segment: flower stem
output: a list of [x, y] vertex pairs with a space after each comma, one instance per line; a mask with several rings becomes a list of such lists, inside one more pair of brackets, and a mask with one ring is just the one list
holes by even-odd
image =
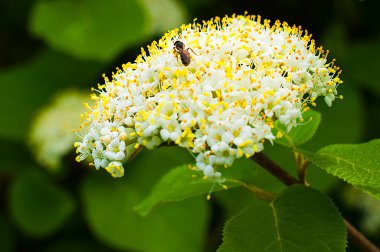
[[[268, 171], [286, 185], [288, 186], [296, 184], [301, 184], [301, 182], [296, 179], [280, 166], [277, 164], [267, 156], [261, 152], [255, 154], [251, 159], [260, 165], [260, 166]], [[358, 248], [365, 252], [380, 252], [379, 248], [369, 240], [359, 231], [348, 221], [345, 218], [344, 220], [347, 230], [349, 239], [355, 243]]]
[[296, 151], [294, 151], [295, 161], [296, 159], [298, 178], [300, 183], [305, 185], [308, 186], [308, 184], [306, 180], [306, 170], [309, 164], [309, 161], [304, 158], [304, 156]]
[[266, 201], [272, 201], [275, 199], [275, 195], [260, 188], [256, 186], [249, 184], [245, 183], [242, 181], [234, 179], [226, 179], [226, 182], [231, 182], [240, 184], [241, 186], [254, 194], [260, 199]]

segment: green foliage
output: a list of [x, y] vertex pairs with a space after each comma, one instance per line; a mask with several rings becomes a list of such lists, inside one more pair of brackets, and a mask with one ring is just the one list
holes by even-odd
[[[336, 100], [333, 105], [333, 109], [330, 108], [321, 101], [317, 109], [322, 114], [321, 123], [312, 141], [306, 143], [301, 147], [304, 149], [316, 151], [322, 147], [333, 143], [346, 142], [355, 143], [359, 141], [363, 135], [365, 125], [365, 121], [363, 112], [364, 108], [364, 103], [360, 92], [355, 87], [348, 85], [351, 83], [344, 83], [341, 87], [341, 91], [344, 96], [344, 100]], [[310, 166], [307, 172], [307, 180], [314, 187], [327, 192], [331, 191], [337, 183], [337, 178], [312, 165]], [[278, 160], [278, 157], [274, 156], [272, 157]]]
[[170, 170], [175, 167], [190, 163], [194, 161], [193, 157], [190, 154], [186, 149], [178, 147], [161, 147], [152, 151], [147, 150], [143, 150], [130, 162], [126, 163], [127, 171], [126, 178], [128, 184], [132, 184], [137, 188], [144, 194], [149, 194], [154, 184], [163, 176]]
[[299, 125], [295, 127], [289, 132], [287, 132], [287, 129], [277, 121], [275, 125], [275, 129], [274, 133], [276, 134], [279, 132], [284, 136], [276, 139], [275, 142], [291, 148], [296, 148], [296, 146], [300, 145], [307, 142], [313, 137], [317, 130], [321, 120], [321, 115], [318, 111], [309, 110], [305, 112], [304, 111], [303, 116], [304, 122]]
[[225, 224], [223, 242], [219, 250], [220, 252], [233, 251], [279, 251], [283, 252], [290, 251], [303, 251], [307, 252], [314, 251], [345, 251], [346, 243], [346, 238], [345, 227], [339, 212], [331, 201], [327, 196], [316, 190], [298, 185], [288, 188], [271, 203], [267, 203], [259, 202], [246, 209]]
[[140, 251], [201, 251], [208, 217], [207, 211], [207, 207], [204, 200], [197, 198], [166, 206], [157, 210], [145, 218], [140, 216], [132, 209], [135, 204], [141, 200], [142, 195], [137, 189], [121, 180], [116, 180], [109, 177], [104, 178], [98, 177], [89, 177], [84, 183], [81, 190], [84, 207], [85, 215], [91, 228], [96, 235], [100, 239], [117, 248], [122, 249], [128, 249]]
[[[246, 238], [262, 244], [269, 239], [273, 241], [271, 249], [279, 245], [275, 231], [273, 209], [277, 210], [281, 237], [288, 241], [299, 240], [306, 246], [318, 233], [321, 224], [317, 220], [325, 220], [326, 226], [320, 240], [324, 242], [325, 236], [334, 237], [337, 246], [331, 251], [342, 251], [344, 246], [341, 220], [332, 204], [326, 197], [312, 189], [288, 189], [271, 204], [260, 202], [249, 190], [228, 181], [229, 190], [223, 190], [218, 183], [214, 185], [212, 199], [208, 201], [195, 195], [208, 193], [213, 185], [210, 181], [191, 177], [192, 171], [179, 166], [195, 161], [186, 150], [171, 147], [142, 152], [127, 165], [124, 179], [99, 178], [99, 172], [74, 165], [72, 153], [64, 157], [59, 174], [42, 175], [28, 148], [26, 138], [31, 124], [41, 107], [47, 105], [52, 96], [64, 89], [74, 87], [89, 91], [89, 86], [95, 86], [104, 72], [108, 77], [116, 67], [135, 58], [139, 52], [138, 48], [163, 35], [165, 31], [197, 18], [242, 12], [248, 5], [243, 1], [226, 1], [221, 4], [217, 1], [136, 0], [122, 1], [78, 0], [40, 0], [34, 1], [20, 0], [0, 2], [0, 20], [3, 28], [0, 32], [0, 111], [3, 122], [0, 126], [0, 142], [2, 157], [0, 176], [0, 251], [118, 251], [122, 250], [155, 251], [214, 251], [220, 240], [221, 227], [225, 221], [250, 206], [226, 224], [224, 250], [234, 238]], [[296, 23], [312, 30], [317, 44], [331, 51], [327, 58], [335, 57], [343, 70], [342, 79], [345, 83], [338, 88], [345, 100], [336, 100], [330, 109], [318, 98], [316, 110], [323, 116], [312, 140], [306, 142], [318, 125], [315, 119], [290, 131], [291, 143], [285, 136], [273, 145], [266, 144], [264, 152], [296, 177], [294, 157], [288, 147], [302, 145], [303, 149], [314, 151], [334, 143], [353, 143], [378, 137], [380, 88], [377, 70], [380, 53], [379, 40], [380, 29], [375, 21], [380, 1], [333, 1], [328, 10], [324, 2], [313, 4], [314, 12], [310, 15], [300, 0], [277, 3], [287, 18], [266, 11], [276, 5], [269, 1], [258, 1], [254, 13], [287, 21], [299, 19]], [[336, 194], [338, 177], [369, 193], [379, 199], [378, 172], [378, 153], [368, 147], [377, 148], [377, 141], [360, 145], [329, 146], [316, 153], [304, 152], [319, 168], [312, 164], [307, 171], [307, 180], [312, 187]], [[242, 173], [238, 181], [257, 186], [271, 192], [280, 193], [286, 188], [276, 178], [247, 159], [240, 159], [228, 170], [222, 169], [227, 179]], [[143, 218], [132, 209], [138, 203], [151, 213]], [[80, 200], [81, 210], [74, 214], [74, 198]], [[359, 224], [361, 220], [350, 214], [350, 220]], [[356, 206], [363, 205], [362, 199], [356, 198]], [[285, 236], [288, 232], [297, 234], [297, 238]], [[302, 247], [301, 251], [314, 251], [309, 247]], [[372, 237], [378, 244], [379, 232]], [[345, 208], [343, 203], [339, 207], [344, 216]], [[331, 220], [324, 218], [327, 210], [330, 214]], [[283, 252], [291, 244], [284, 242]], [[167, 199], [175, 201], [186, 199], [180, 202], [169, 203]], [[282, 221], [293, 217], [291, 223]], [[95, 177], [88, 177], [89, 173], [96, 173]], [[323, 19], [318, 13], [327, 13]], [[364, 218], [368, 212], [359, 212]], [[266, 251], [246, 248], [249, 251]], [[305, 137], [299, 136], [307, 129]], [[236, 228], [236, 235], [230, 232]], [[159, 190], [152, 188], [155, 183]], [[58, 125], [45, 125], [49, 128]]]
[[224, 210], [225, 214], [225, 221], [233, 217], [239, 213], [244, 209], [250, 206], [254, 203], [262, 200], [253, 196], [252, 193], [245, 188], [241, 187], [235, 187], [228, 190], [219, 191], [212, 195], [212, 200], [214, 197]]
[[[224, 190], [222, 184], [213, 181], [209, 179], [203, 179], [201, 173], [193, 171], [187, 166], [182, 166], [173, 169], [163, 176], [153, 189], [151, 194], [141, 203], [134, 209], [144, 216], [146, 216], [152, 209], [156, 205], [161, 202], [179, 201], [191, 197], [207, 193], [211, 191], [215, 192], [217, 191]], [[229, 188], [240, 186], [244, 183], [238, 179], [243, 179], [241, 175], [251, 172], [244, 169], [238, 169], [241, 167], [236, 167], [231, 175], [232, 176], [225, 177], [226, 181], [222, 183]]]
[[[141, 203], [135, 207], [136, 211], [143, 216], [146, 216], [152, 209], [156, 205], [161, 202], [179, 201], [193, 196], [200, 195], [204, 193], [209, 191], [213, 186], [213, 182], [207, 179], [207, 180], [201, 178], [202, 175], [189, 169], [190, 168], [186, 166], [182, 166], [173, 169], [163, 176], [154, 187], [151, 194]], [[216, 184], [215, 189], [217, 191], [222, 189], [221, 185]], [[195, 178], [191, 176], [198, 176]]]
[[358, 144], [340, 144], [327, 146], [314, 153], [303, 151], [302, 153], [317, 166], [357, 187], [379, 199], [380, 199], [380, 138], [366, 143]]
[[[302, 148], [310, 150], [317, 150], [322, 147], [335, 142], [355, 142], [359, 141], [362, 134], [364, 125], [363, 118], [363, 102], [357, 90], [351, 86], [344, 86], [343, 93], [345, 98], [342, 100], [336, 100], [333, 105], [334, 109], [327, 107], [322, 100], [316, 102], [321, 103], [315, 108], [318, 110], [321, 123], [313, 136], [313, 140], [308, 142], [302, 143]], [[316, 167], [311, 166], [307, 172], [307, 180], [312, 186], [324, 191], [328, 191], [333, 188], [337, 181], [335, 177]], [[274, 144], [274, 146], [267, 145], [264, 152], [288, 171], [294, 175], [295, 165], [294, 156], [289, 153], [284, 147]], [[276, 192], [280, 191], [285, 187], [275, 181], [272, 176], [264, 171], [262, 171], [257, 174], [255, 185], [262, 186], [268, 190]], [[316, 120], [308, 122], [305, 119], [305, 125], [301, 125], [291, 130], [287, 136], [294, 131], [310, 129], [309, 136], [313, 134], [313, 127], [317, 126]], [[296, 134], [292, 134], [290, 141], [296, 141], [292, 138], [298, 138]], [[286, 140], [286, 136], [282, 136], [284, 137], [278, 141]], [[344, 102], [347, 100], [351, 102]]]
[[146, 34], [148, 22], [148, 18], [145, 10], [139, 1], [135, 0], [111, 0], [107, 1], [97, 0], [66, 1], [62, 0], [56, 1], [38, 1], [35, 6], [31, 16], [31, 31], [38, 36], [43, 38], [52, 47], [84, 59], [93, 59], [101, 61], [106, 61], [111, 59], [127, 46], [135, 43]]
[[75, 204], [70, 194], [67, 193], [66, 190], [56, 185], [45, 176], [36, 171], [29, 172], [17, 177], [10, 187], [9, 198], [9, 206], [13, 218], [18, 227], [31, 236], [42, 237], [50, 235], [59, 229], [67, 220], [74, 211]]

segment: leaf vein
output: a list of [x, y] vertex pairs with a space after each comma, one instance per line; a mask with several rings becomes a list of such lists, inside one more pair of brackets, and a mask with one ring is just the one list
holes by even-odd
[[276, 231], [277, 238], [279, 243], [280, 251], [283, 252], [282, 244], [280, 234], [278, 223], [278, 220], [276, 211], [274, 206], [272, 202], [270, 205], [272, 209], [273, 217], [274, 215], [274, 220]]

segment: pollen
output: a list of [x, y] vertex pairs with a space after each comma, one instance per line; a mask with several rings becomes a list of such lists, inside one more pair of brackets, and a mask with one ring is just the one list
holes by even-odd
[[[114, 178], [124, 175], [123, 164], [138, 153], [142, 147], [153, 149], [167, 143], [175, 144], [188, 150], [195, 156], [196, 169], [202, 171], [206, 179], [217, 179], [221, 177], [220, 168], [230, 167], [236, 158], [249, 157], [264, 149], [264, 143], [282, 137], [284, 133], [275, 131], [274, 125], [279, 120], [289, 131], [303, 122], [303, 112], [308, 110], [310, 106], [317, 106], [316, 98], [322, 96], [329, 107], [336, 98], [344, 98], [336, 91], [342, 81], [339, 77], [341, 70], [335, 65], [335, 60], [327, 61], [328, 52], [317, 46], [311, 35], [298, 26], [293, 26], [277, 20], [273, 23], [258, 16], [244, 14], [220, 17], [198, 23], [194, 22], [169, 31], [160, 39], [143, 48], [135, 61], [124, 64], [110, 78], [104, 77], [104, 84], [99, 84], [95, 94], [91, 96], [95, 106], [86, 106], [88, 111], [83, 118], [84, 122], [80, 128], [82, 139], [76, 145], [79, 161], [89, 157], [93, 159], [94, 167], [106, 169]], [[174, 50], [177, 41], [184, 45], [178, 51]], [[181, 62], [181, 57], [185, 57], [189, 64], [185, 65]]]

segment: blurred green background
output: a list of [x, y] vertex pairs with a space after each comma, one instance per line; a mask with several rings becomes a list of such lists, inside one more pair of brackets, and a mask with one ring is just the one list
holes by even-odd
[[[344, 83], [338, 90], [345, 98], [335, 102], [330, 109], [321, 101], [318, 108], [322, 113], [322, 123], [314, 139], [305, 145], [305, 149], [314, 150], [333, 143], [357, 143], [380, 137], [380, 83], [378, 73], [380, 54], [380, 28], [377, 15], [380, 8], [380, 0], [324, 0], [309, 2], [300, 0], [252, 1], [221, 0], [39, 0], [0, 0], [0, 154], [0, 251], [215, 251], [221, 241], [221, 233], [224, 222], [255, 199], [244, 191], [237, 189], [214, 194], [209, 202], [205, 196], [160, 206], [146, 218], [142, 218], [132, 210], [150, 191], [155, 182], [169, 169], [181, 164], [192, 162], [192, 158], [186, 151], [171, 147], [142, 153], [128, 165], [124, 178], [114, 179], [103, 171], [97, 172], [83, 163], [76, 163], [72, 144], [75, 140], [72, 130], [79, 126], [79, 115], [83, 110], [81, 103], [88, 100], [91, 87], [102, 82], [102, 73], [108, 76], [124, 63], [134, 60], [142, 47], [159, 38], [168, 30], [197, 19], [202, 20], [234, 13], [258, 14], [273, 21], [277, 19], [301, 26], [312, 33], [318, 45], [330, 50], [330, 61], [334, 56], [343, 70], [342, 78]], [[347, 218], [374, 241], [380, 245], [380, 204], [314, 167], [309, 167], [308, 178], [310, 184], [330, 194], [339, 208]], [[255, 184], [273, 192], [279, 192], [284, 187], [265, 172], [246, 160], [240, 160], [235, 166], [252, 166]], [[266, 152], [290, 171], [294, 170], [292, 154], [284, 147], [267, 145]], [[348, 251], [356, 251], [351, 246]]]

